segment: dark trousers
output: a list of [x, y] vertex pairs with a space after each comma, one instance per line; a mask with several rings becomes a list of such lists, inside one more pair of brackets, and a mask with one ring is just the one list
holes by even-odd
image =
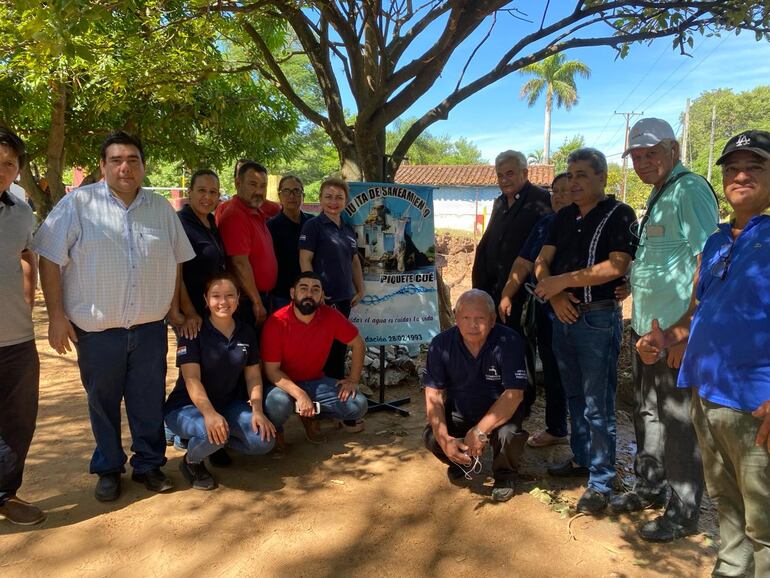
[[[700, 510], [700, 504], [704, 488], [703, 466], [698, 441], [691, 417], [691, 390], [677, 388], [678, 369], [669, 368], [665, 357], [652, 365], [644, 365], [635, 350], [632, 365], [634, 393], [634, 407], [633, 416], [637, 447], [634, 466], [636, 476], [635, 491], [642, 495], [654, 495], [666, 492], [668, 486], [672, 489], [665, 515], [680, 524], [690, 524], [698, 521]], [[640, 336], [632, 331], [631, 344], [636, 343]]]
[[[334, 340], [323, 371], [324, 375], [331, 378], [339, 380], [345, 378], [345, 360], [347, 352], [347, 345], [341, 342]], [[348, 319], [351, 309], [351, 300], [344, 300], [342, 301], [329, 302], [326, 304], [336, 309]]]
[[[522, 404], [525, 418], [529, 416], [532, 406], [536, 399], [536, 372], [535, 367], [536, 334], [535, 323], [527, 324], [526, 307], [532, 305], [532, 300], [522, 297], [520, 292], [512, 299], [511, 311], [504, 324], [521, 335], [524, 340], [525, 350], [525, 366], [528, 384], [525, 390]], [[499, 299], [494, 303], [499, 306]]]
[[165, 463], [165, 441], [163, 419], [165, 392], [167, 341], [166, 327], [161, 320], [128, 328], [114, 328], [99, 332], [86, 332], [76, 327], [78, 360], [82, 382], [87, 393], [90, 421], [96, 444], [89, 471], [99, 475], [125, 471], [126, 456], [121, 444], [121, 400], [125, 400], [126, 413], [132, 438], [132, 452], [131, 465], [135, 473], [144, 473]]
[[[253, 311], [253, 301], [244, 295], [241, 295], [238, 307], [234, 316], [244, 324], [255, 328], [257, 327], [256, 318]], [[264, 293], [260, 292], [260, 296], [263, 306], [266, 310], [268, 316], [275, 310], [272, 306], [272, 301], [270, 293]], [[257, 331], [259, 336], [261, 329]]]
[[35, 429], [38, 406], [39, 380], [39, 360], [34, 339], [24, 343], [0, 347], [0, 505], [15, 496], [22, 483], [23, 472], [25, 461]]
[[[499, 481], [516, 479], [518, 472], [518, 464], [529, 434], [523, 428], [522, 424], [524, 420], [524, 407], [520, 405], [509, 421], [496, 429], [489, 434], [493, 455], [492, 471], [495, 480]], [[463, 420], [447, 411], [446, 420], [449, 435], [456, 438], [463, 438], [471, 428], [475, 426], [477, 422], [471, 422]], [[427, 425], [423, 433], [424, 446], [441, 461], [448, 465], [455, 465], [444, 453], [434, 435], [431, 426]]]
[[552, 349], [552, 342], [553, 328], [548, 305], [536, 304], [536, 332], [537, 346], [543, 369], [545, 396], [545, 417], [546, 431], [552, 435], [562, 437], [567, 435], [567, 402], [559, 371], [558, 365]]

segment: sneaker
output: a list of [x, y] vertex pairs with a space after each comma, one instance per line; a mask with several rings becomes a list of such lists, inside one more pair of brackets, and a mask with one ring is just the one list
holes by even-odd
[[652, 494], [654, 495], [641, 494], [634, 491], [624, 493], [614, 496], [610, 501], [610, 509], [616, 513], [640, 511], [647, 508], [660, 508], [665, 506], [665, 494]]
[[338, 422], [340, 428], [349, 433], [358, 433], [364, 431], [365, 427], [364, 420], [362, 419], [360, 420], [346, 420]]
[[39, 508], [15, 496], [2, 503], [4, 504], [0, 505], [0, 516], [12, 523], [18, 525], [26, 526], [38, 524], [46, 519], [46, 514]]
[[544, 430], [537, 432], [529, 437], [527, 441], [527, 445], [537, 448], [555, 445], [565, 444], [569, 442], [568, 436], [555, 436]]
[[588, 514], [597, 514], [604, 511], [608, 504], [608, 496], [605, 495], [589, 487], [578, 500], [576, 508], [578, 512]]
[[697, 524], [681, 525], [671, 520], [664, 515], [658, 517], [642, 525], [639, 531], [640, 536], [646, 541], [655, 542], [668, 542], [697, 533]]
[[174, 485], [171, 479], [166, 476], [159, 467], [157, 467], [142, 473], [132, 472], [132, 480], [144, 484], [147, 489], [154, 492], [162, 493], [174, 489]]
[[211, 466], [223, 468], [231, 465], [233, 461], [231, 457], [224, 448], [220, 448], [220, 449], [208, 456]]
[[180, 462], [179, 468], [183, 475], [191, 485], [193, 489], [208, 491], [212, 490], [216, 488], [216, 481], [207, 469], [203, 462], [197, 463], [189, 463], [187, 460], [187, 453]]
[[116, 472], [99, 475], [95, 490], [95, 498], [101, 502], [109, 502], [117, 500], [119, 498], [121, 491], [121, 474]]
[[555, 477], [589, 477], [589, 468], [575, 464], [571, 458], [564, 463], [548, 467], [547, 470], [548, 474]]
[[515, 481], [511, 479], [507, 480], [495, 480], [491, 496], [492, 500], [499, 502], [504, 502], [510, 500], [515, 494]]

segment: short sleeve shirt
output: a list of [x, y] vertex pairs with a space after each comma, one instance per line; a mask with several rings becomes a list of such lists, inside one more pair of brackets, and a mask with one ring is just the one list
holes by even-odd
[[[770, 398], [770, 231], [770, 214], [753, 217], [733, 243], [730, 224], [721, 224], [718, 231], [709, 238], [703, 250], [696, 296], [698, 303], [692, 320], [689, 339], [678, 377], [678, 387], [696, 387], [701, 397], [717, 404], [746, 412], [753, 411]], [[723, 280], [721, 273], [729, 254], [729, 263]]]
[[[716, 198], [705, 179], [698, 175], [688, 172], [681, 163], [677, 163], [667, 180], [677, 179], [669, 186], [665, 186], [650, 212], [640, 239], [630, 277], [633, 296], [632, 305], [632, 327], [640, 335], [649, 332], [653, 318], [657, 319], [664, 329], [674, 324], [685, 312], [689, 306], [694, 275], [697, 268], [697, 258], [709, 236], [716, 230], [718, 219]], [[650, 198], [657, 194], [657, 190], [653, 189]]]
[[234, 197], [223, 206], [221, 210], [217, 210], [217, 223], [228, 256], [248, 256], [258, 291], [266, 293], [272, 290], [275, 285], [277, 277], [277, 262], [270, 233], [267, 227], [267, 215], [260, 209], [253, 209], [241, 201], [238, 197]]
[[447, 391], [446, 407], [456, 419], [474, 423], [481, 419], [506, 389], [525, 389], [527, 382], [524, 358], [524, 344], [520, 335], [510, 328], [497, 324], [492, 329], [478, 356], [474, 358], [463, 342], [459, 329], [455, 326], [437, 335], [430, 344], [422, 380], [424, 386]]
[[296, 223], [282, 212], [276, 216], [268, 220], [267, 225], [272, 237], [278, 268], [277, 281], [272, 294], [289, 299], [289, 290], [300, 272], [298, 243], [302, 227], [312, 216], [300, 211], [300, 222]]
[[195, 214], [188, 204], [177, 213], [195, 253], [195, 258], [184, 263], [182, 269], [184, 282], [193, 305], [200, 316], [205, 318], [206, 310], [204, 300], [204, 290], [207, 279], [212, 275], [225, 270], [225, 257], [224, 246], [212, 215], [207, 216], [209, 227], [205, 226]]
[[323, 377], [323, 369], [329, 354], [332, 344], [335, 339], [343, 343], [350, 343], [358, 334], [358, 330], [353, 324], [334, 308], [322, 304], [316, 312], [310, 323], [306, 324], [296, 317], [292, 303], [272, 314], [266, 322], [262, 332], [261, 340], [263, 361], [268, 362], [280, 363], [281, 370], [294, 382], [312, 381]]
[[[619, 202], [613, 197], [609, 196], [602, 200], [585, 216], [581, 217], [577, 205], [573, 204], [564, 208], [558, 213], [550, 231], [549, 237], [545, 244], [556, 247], [556, 253], [550, 268], [552, 274], [557, 275], [587, 268], [607, 260], [611, 252], [625, 252], [633, 258], [636, 246], [636, 240], [629, 228], [636, 218], [634, 211], [630, 206]], [[614, 289], [624, 282], [621, 278], [600, 285], [581, 288], [573, 288], [567, 289], [582, 302], [586, 303], [603, 300], [614, 299]]]
[[35, 339], [30, 308], [24, 298], [23, 284], [24, 284], [20, 258], [23, 251], [30, 248], [35, 224], [35, 218], [30, 206], [5, 191], [0, 194], [0, 295], [0, 347], [14, 345]]
[[299, 249], [305, 249], [313, 252], [313, 271], [321, 276], [324, 292], [328, 302], [337, 302], [351, 299], [355, 294], [355, 289], [353, 284], [352, 261], [353, 257], [357, 252], [357, 242], [355, 233], [349, 225], [343, 222], [338, 226], [323, 213], [306, 222], [302, 229], [299, 240]]
[[190, 260], [195, 256], [178, 216], [166, 199], [146, 189], [141, 189], [128, 207], [112, 193], [105, 181], [70, 191], [57, 203], [35, 235], [32, 250], [62, 267], [63, 298], [65, 314], [80, 329], [91, 332], [163, 320], [169, 309], [176, 285], [177, 264]]
[[[209, 400], [219, 413], [232, 401], [245, 398], [246, 393], [242, 376], [245, 368], [260, 363], [256, 334], [254, 329], [237, 321], [235, 329], [229, 339], [212, 325], [206, 318], [196, 338], [190, 340], [179, 335], [176, 354], [176, 366], [181, 368], [185, 364], [199, 364], [201, 380]], [[181, 370], [180, 371], [175, 387], [169, 395], [165, 408], [166, 412], [188, 405], [192, 405]]]

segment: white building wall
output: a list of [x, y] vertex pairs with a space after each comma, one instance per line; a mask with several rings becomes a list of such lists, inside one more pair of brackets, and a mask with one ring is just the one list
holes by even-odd
[[453, 229], [466, 231], [472, 233], [477, 219], [477, 215], [484, 216], [484, 227], [488, 223], [494, 200], [500, 193], [498, 187], [437, 187], [434, 191], [433, 199], [434, 209], [434, 225], [436, 229]]

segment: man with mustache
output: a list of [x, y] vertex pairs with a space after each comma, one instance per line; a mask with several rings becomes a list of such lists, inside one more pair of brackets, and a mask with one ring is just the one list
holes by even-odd
[[[261, 340], [262, 358], [267, 378], [275, 387], [267, 386], [265, 396], [268, 416], [280, 434], [283, 424], [296, 409], [303, 421], [308, 440], [314, 443], [321, 443], [317, 419], [327, 417], [341, 420], [348, 431], [361, 431], [361, 419], [367, 411], [367, 399], [356, 391], [361, 378], [365, 349], [365, 344], [354, 324], [333, 308], [324, 304], [324, 294], [320, 276], [313, 272], [304, 272], [299, 275], [290, 291], [292, 302], [269, 317], [263, 329]], [[343, 379], [337, 380], [324, 376], [323, 369], [334, 339], [348, 345], [352, 351], [352, 361], [349, 374]], [[314, 402], [320, 403], [320, 414], [314, 409]]]

